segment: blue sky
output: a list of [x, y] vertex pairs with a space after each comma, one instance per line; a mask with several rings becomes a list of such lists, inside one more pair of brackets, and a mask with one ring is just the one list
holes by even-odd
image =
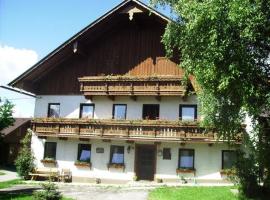
[[[121, 0], [22, 0], [0, 0], [0, 84], [6, 84], [14, 78], [30, 67], [36, 62], [44, 57], [68, 39], [99, 17], [123, 1]], [[16, 106], [15, 116], [33, 116], [34, 104], [34, 99], [26, 96], [0, 89], [0, 97], [10, 99]], [[161, 9], [161, 12], [168, 13], [168, 10]], [[144, 0], [144, 4], [149, 2]]]

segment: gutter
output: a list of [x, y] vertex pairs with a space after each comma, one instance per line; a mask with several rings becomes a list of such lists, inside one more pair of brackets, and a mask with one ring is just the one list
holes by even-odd
[[17, 89], [12, 87], [1, 85], [0, 84], [0, 88], [1, 88], [15, 92], [29, 96], [36, 98], [38, 98], [35, 94], [27, 92], [26, 91]]

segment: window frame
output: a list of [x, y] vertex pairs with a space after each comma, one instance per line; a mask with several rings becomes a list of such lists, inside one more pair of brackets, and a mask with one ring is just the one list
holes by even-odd
[[95, 108], [95, 104], [93, 103], [81, 103], [80, 106], [79, 114], [79, 118], [82, 118], [82, 113], [83, 109], [82, 111], [83, 106], [93, 106], [93, 112], [91, 118], [88, 119], [93, 119], [94, 117]]
[[44, 147], [44, 152], [43, 159], [49, 158], [50, 157], [46, 157], [46, 153], [48, 146], [46, 145], [51, 144], [55, 144], [55, 150], [54, 154], [55, 154], [53, 158], [55, 160], [56, 160], [57, 146], [57, 142], [45, 142]]
[[234, 150], [222, 150], [222, 159], [221, 157], [222, 163], [222, 169], [232, 169], [230, 168], [224, 168], [224, 153], [229, 152], [234, 152], [236, 155], [236, 151]]
[[[111, 145], [110, 148], [110, 155], [109, 164], [113, 164], [124, 165], [125, 161], [125, 146], [117, 145]], [[116, 148], [114, 147], [119, 147], [123, 148], [123, 162], [121, 163], [114, 163], [112, 162], [113, 154], [113, 148]]]
[[112, 117], [112, 119], [121, 120], [123, 119], [116, 119], [115, 116], [115, 107], [118, 106], [125, 106], [125, 118], [122, 120], [126, 120], [127, 114], [127, 104], [113, 104]]
[[81, 150], [82, 152], [82, 147], [81, 146], [85, 145], [89, 146], [90, 152], [90, 158], [89, 163], [91, 163], [92, 151], [92, 145], [90, 144], [80, 143], [79, 142], [78, 147], [77, 151], [78, 149], [77, 156], [77, 161], [83, 162], [87, 162], [83, 160], [78, 159], [80, 158]]
[[50, 106], [53, 105], [58, 105], [59, 107], [59, 117], [53, 117], [56, 118], [60, 118], [60, 103], [48, 103], [47, 116], [49, 118], [50, 118], [49, 113], [50, 115]]
[[197, 105], [195, 104], [180, 104], [179, 107], [179, 119], [182, 120], [183, 120], [183, 115], [182, 117], [183, 112], [182, 114], [182, 108], [194, 108], [194, 117], [193, 121], [196, 121], [198, 117], [197, 109]]
[[[195, 170], [195, 149], [180, 148], [179, 147], [178, 158], [178, 169], [186, 169]], [[181, 153], [179, 152], [183, 151], [187, 151], [187, 150], [192, 152], [193, 158], [193, 166], [191, 167], [186, 168], [182, 167], [181, 166], [180, 160], [181, 161], [180, 157]]]
[[144, 116], [145, 105], [146, 106], [157, 106], [158, 108], [158, 117], [155, 119], [153, 120], [157, 120], [160, 119], [160, 104], [143, 104], [142, 107], [142, 118], [143, 120], [147, 120]]

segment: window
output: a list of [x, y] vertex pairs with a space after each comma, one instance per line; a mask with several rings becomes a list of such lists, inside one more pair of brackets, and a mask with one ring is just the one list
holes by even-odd
[[194, 149], [179, 149], [179, 163], [178, 168], [183, 169], [194, 169]]
[[119, 146], [113, 145], [111, 146], [110, 159], [110, 164], [124, 164], [124, 146]]
[[80, 104], [80, 112], [79, 117], [82, 118], [93, 118], [94, 116], [94, 104]]
[[126, 119], [126, 117], [127, 105], [125, 104], [114, 104], [113, 107], [113, 119]]
[[90, 164], [91, 156], [91, 145], [89, 144], [78, 144], [78, 153], [77, 160], [80, 161], [85, 162], [89, 162]]
[[45, 142], [44, 158], [44, 159], [49, 158], [54, 159], [55, 161], [56, 157], [56, 144], [57, 146], [56, 142]]
[[171, 160], [171, 149], [169, 148], [163, 148], [163, 160]]
[[155, 120], [159, 119], [159, 104], [143, 104], [143, 119]]
[[232, 150], [223, 150], [222, 153], [222, 169], [230, 169], [235, 165], [236, 159], [236, 152]]
[[60, 116], [60, 103], [49, 103], [48, 106], [48, 117], [59, 118]]
[[197, 105], [180, 105], [179, 114], [180, 119], [183, 120], [196, 120], [197, 118]]

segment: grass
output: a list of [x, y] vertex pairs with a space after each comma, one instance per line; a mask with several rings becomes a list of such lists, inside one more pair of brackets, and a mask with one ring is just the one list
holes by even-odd
[[[31, 194], [21, 193], [11, 193], [5, 192], [7, 193], [0, 193], [0, 200], [33, 200], [32, 196]], [[14, 185], [22, 184], [23, 183], [21, 179], [17, 179], [8, 181], [2, 182], [0, 182], [0, 189], [8, 188]], [[72, 200], [72, 198], [67, 198], [65, 197], [61, 199], [64, 200]]]
[[[0, 194], [0, 200], [33, 200], [32, 195], [28, 194], [24, 194], [22, 193], [20, 194]], [[64, 198], [66, 197], [62, 198], [62, 200], [73, 200], [70, 198]]]
[[14, 185], [21, 184], [22, 182], [22, 180], [20, 179], [16, 179], [12, 180], [3, 182], [0, 182], [0, 189], [6, 188], [10, 187]]
[[164, 188], [159, 188], [155, 189], [150, 192], [148, 200], [236, 200], [238, 199], [236, 195], [235, 195], [230, 191], [231, 187], [176, 187], [178, 188], [172, 187], [162, 187]]
[[3, 175], [7, 174], [5, 173], [0, 171], [0, 176]]

